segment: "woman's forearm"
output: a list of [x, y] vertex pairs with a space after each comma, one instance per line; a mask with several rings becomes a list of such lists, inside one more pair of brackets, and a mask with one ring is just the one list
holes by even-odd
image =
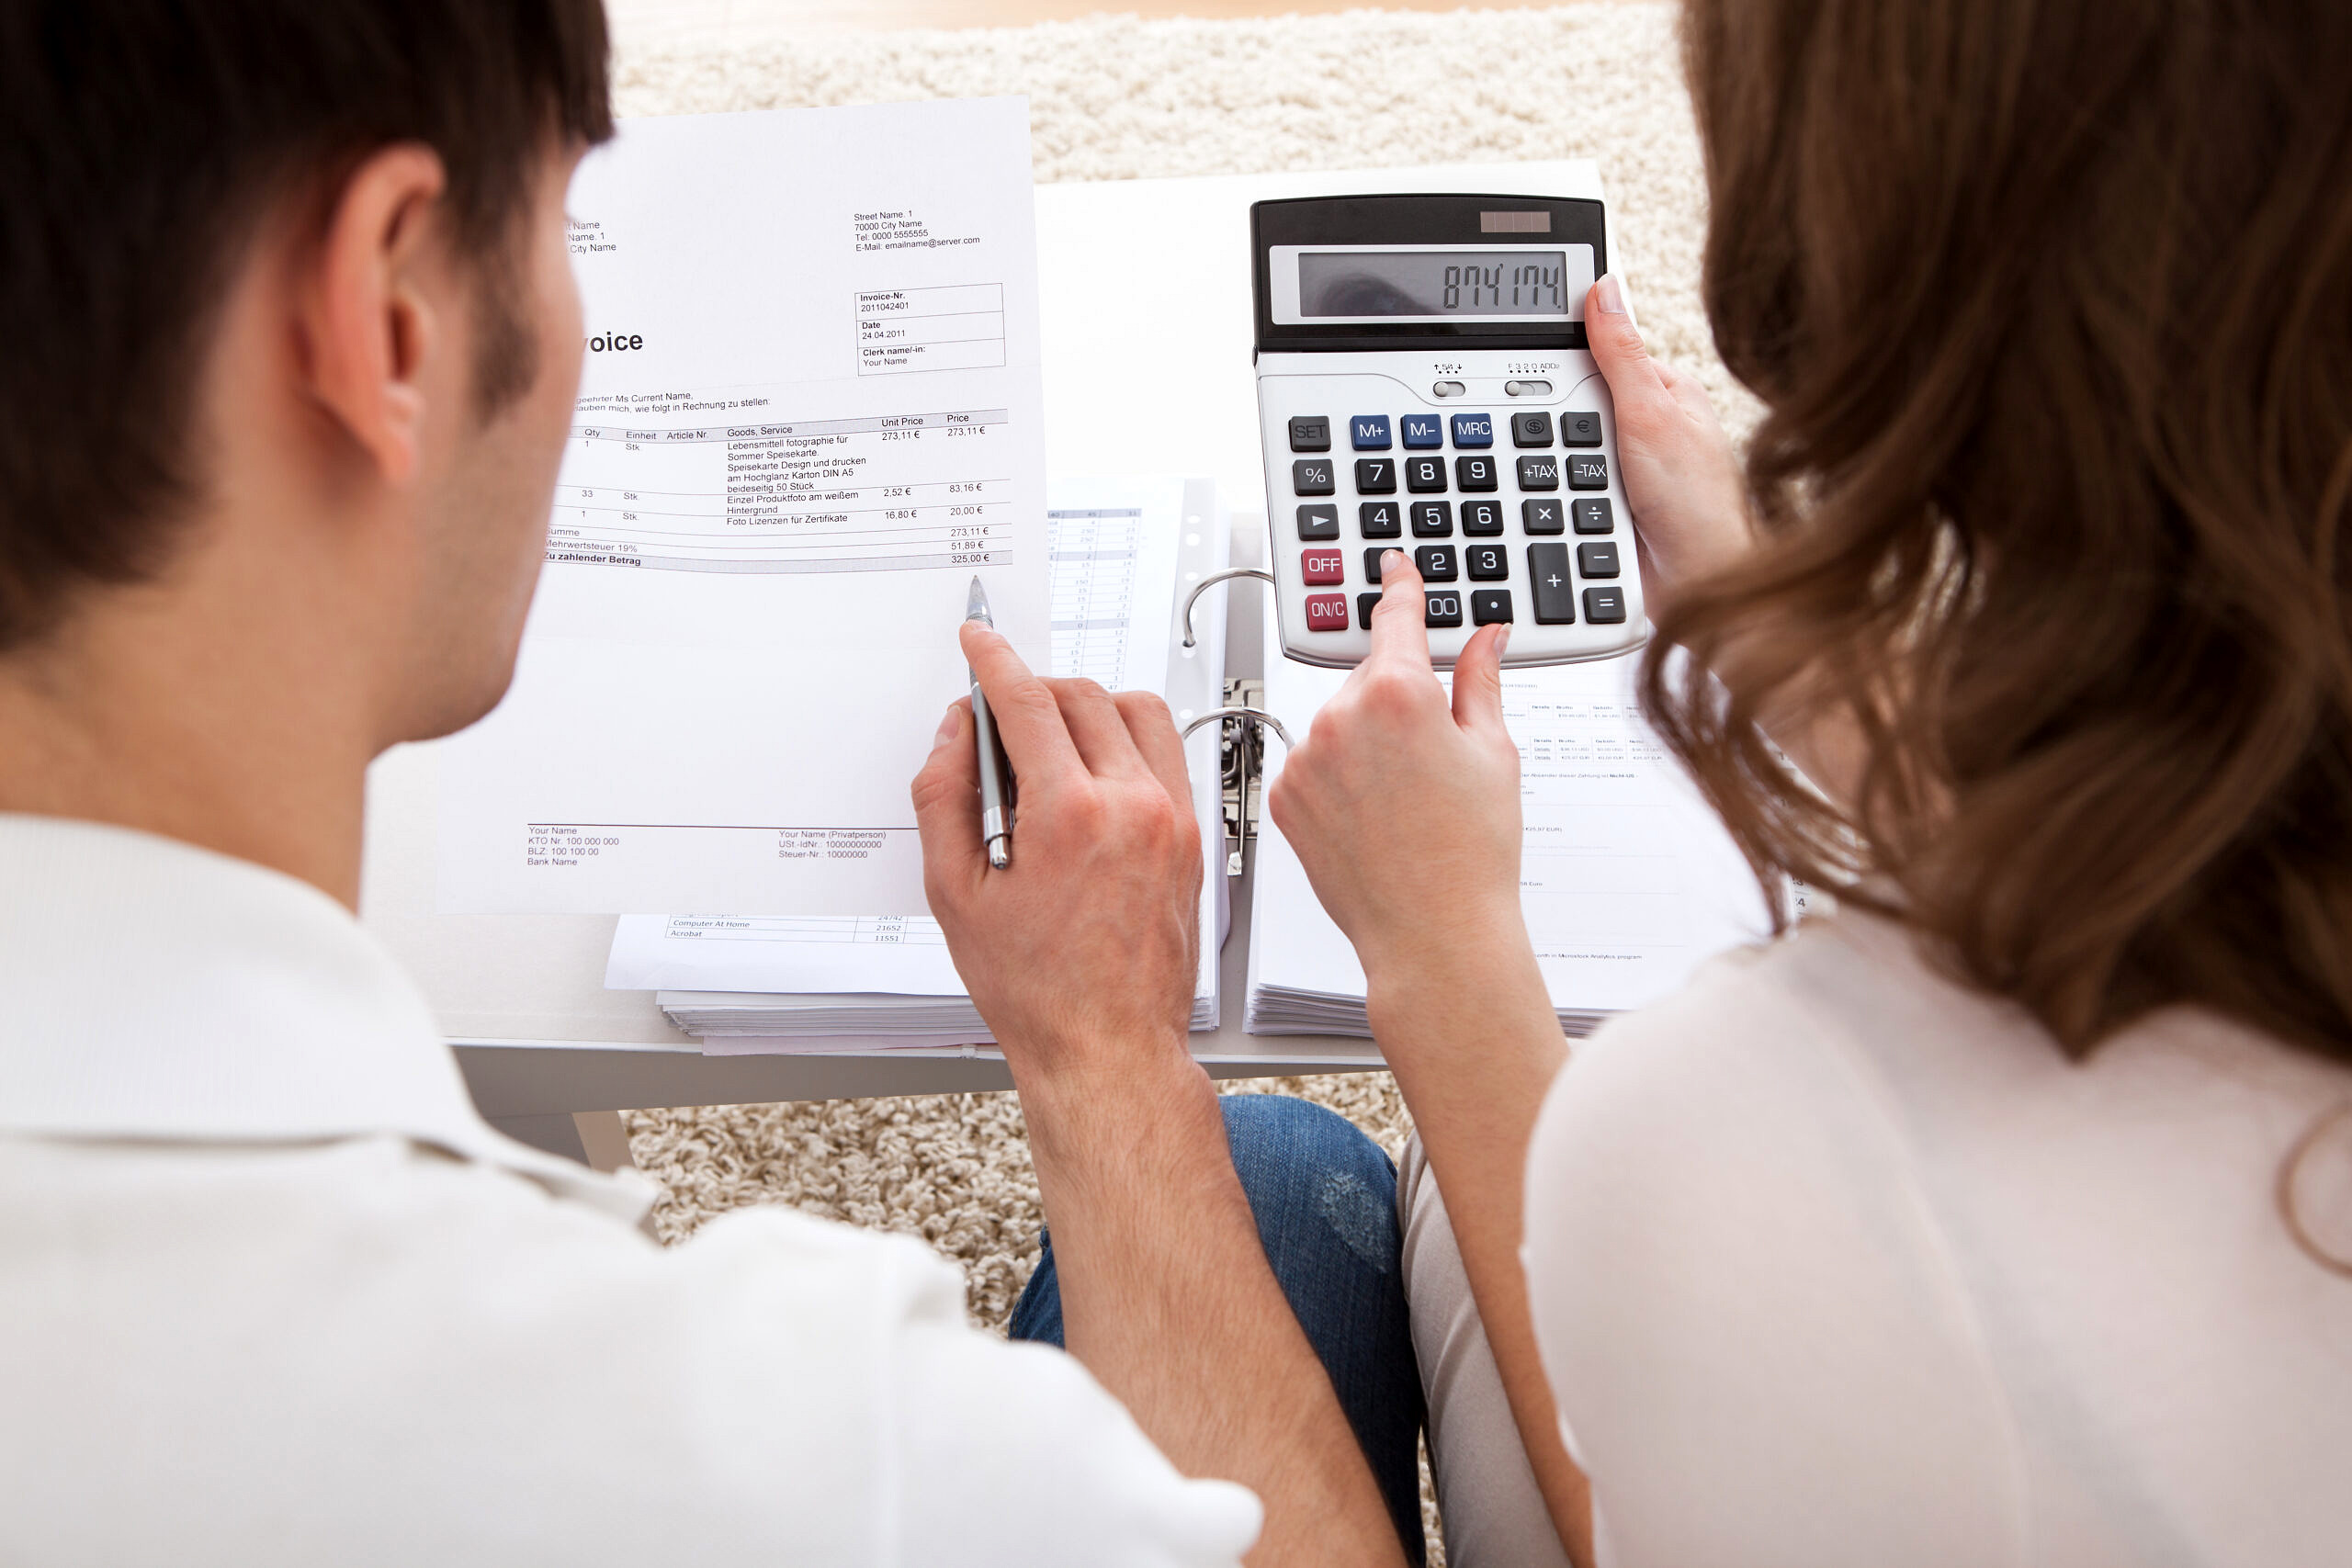
[[1463, 1262], [1523, 1446], [1555, 1529], [1576, 1563], [1590, 1564], [1590, 1502], [1585, 1478], [1565, 1450], [1549, 1384], [1539, 1359], [1520, 1258], [1526, 1155], [1537, 1112], [1568, 1051], [1521, 924], [1448, 952], [1425, 950], [1396, 963], [1369, 963], [1371, 1025], [1399, 1082], [1446, 1204]]

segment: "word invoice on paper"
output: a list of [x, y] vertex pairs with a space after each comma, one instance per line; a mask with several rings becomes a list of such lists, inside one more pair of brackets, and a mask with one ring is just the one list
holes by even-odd
[[972, 576], [984, 580], [998, 626], [1035, 669], [1048, 660], [1047, 560], [1032, 178], [1025, 100], [994, 99], [633, 120], [583, 162], [569, 196], [571, 244], [589, 334], [576, 415], [558, 483], [543, 571], [511, 692], [490, 718], [442, 745], [437, 905], [447, 912], [616, 912], [681, 909], [801, 916], [925, 908], [909, 787], [948, 704], [968, 688], [956, 637]]

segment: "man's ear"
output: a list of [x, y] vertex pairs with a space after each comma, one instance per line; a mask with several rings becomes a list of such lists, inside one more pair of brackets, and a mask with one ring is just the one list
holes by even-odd
[[298, 320], [311, 395], [326, 413], [343, 426], [389, 484], [407, 483], [418, 467], [426, 407], [423, 371], [439, 349], [446, 324], [436, 317], [421, 275], [429, 265], [435, 206], [447, 182], [438, 154], [419, 143], [400, 143], [379, 150], [355, 167], [334, 193], [301, 296]]

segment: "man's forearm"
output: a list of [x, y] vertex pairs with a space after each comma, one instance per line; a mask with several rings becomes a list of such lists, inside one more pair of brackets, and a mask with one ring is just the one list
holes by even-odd
[[1019, 1084], [1057, 1267], [1067, 1346], [1126, 1407], [1182, 1472], [1236, 1480], [1254, 1488], [1265, 1505], [1268, 1521], [1251, 1564], [1401, 1562], [1401, 1551], [1383, 1499], [1332, 1387], [1269, 1265], [1229, 1151], [1214, 1087], [1178, 1046], [1136, 1050], [1114, 1077]]
[[1445, 1202], [1467, 1277], [1524, 1449], [1555, 1527], [1576, 1562], [1591, 1563], [1589, 1490], [1560, 1439], [1555, 1407], [1537, 1348], [1519, 1250], [1522, 1235], [1526, 1154], [1541, 1103], [1568, 1053], [1522, 929], [1505, 927], [1483, 941], [1472, 936], [1451, 955], [1424, 949], [1396, 963], [1369, 962], [1371, 1026], [1394, 1070]]

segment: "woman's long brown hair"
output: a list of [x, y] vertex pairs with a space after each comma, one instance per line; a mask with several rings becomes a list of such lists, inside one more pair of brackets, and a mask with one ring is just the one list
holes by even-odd
[[[1709, 793], [1761, 875], [1786, 871], [1907, 923], [1965, 980], [2023, 1004], [2073, 1053], [2161, 1005], [2198, 1003], [2288, 1041], [2352, 1060], [2352, 4], [2312, 0], [1691, 0], [1684, 41], [1713, 194], [1704, 297], [1724, 360], [1769, 406], [1747, 458], [1763, 548], [1736, 573], [1699, 584], [1668, 608], [1641, 676], [1650, 717]], [[1851, 797], [1836, 805], [1809, 791], [1765, 739], [1757, 716], [1795, 711], [1851, 727], [1861, 755]]]

